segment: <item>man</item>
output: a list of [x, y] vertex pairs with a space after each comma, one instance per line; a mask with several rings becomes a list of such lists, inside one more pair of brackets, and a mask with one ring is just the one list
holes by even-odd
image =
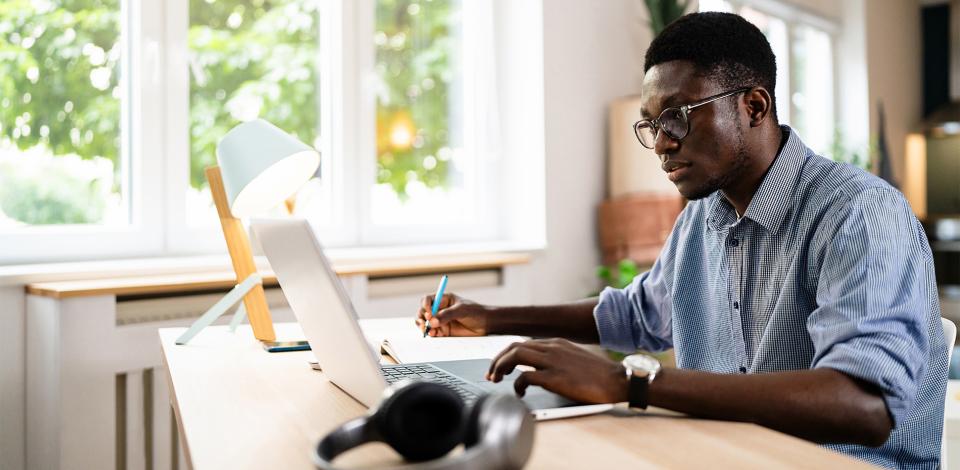
[[[788, 126], [779, 126], [775, 110], [775, 57], [759, 29], [732, 13], [689, 14], [669, 26], [654, 40], [646, 54], [641, 119], [634, 128], [640, 143], [655, 149], [669, 178], [690, 202], [680, 216], [655, 265], [622, 290], [608, 288], [597, 298], [550, 307], [495, 307], [479, 305], [453, 295], [444, 296], [438, 316], [430, 318], [431, 295], [425, 298], [416, 322], [430, 321], [432, 336], [504, 333], [567, 338], [533, 340], [508, 347], [494, 359], [487, 378], [496, 382], [519, 365], [533, 366], [515, 381], [518, 394], [533, 384], [583, 402], [640, 402], [702, 417], [753, 422], [813, 441], [886, 467], [937, 467], [939, 457], [947, 363], [930, 251], [923, 231], [902, 195], [883, 181], [856, 168], [815, 155]], [[675, 349], [678, 368], [657, 371], [652, 367], [636, 381], [620, 363], [593, 354], [567, 340], [596, 343], [620, 351]]]

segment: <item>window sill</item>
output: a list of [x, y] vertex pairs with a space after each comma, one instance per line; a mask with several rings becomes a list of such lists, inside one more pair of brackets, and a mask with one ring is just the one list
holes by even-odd
[[[55, 297], [109, 294], [130, 295], [134, 294], [227, 288], [234, 284], [230, 261], [226, 254], [217, 256], [171, 257], [67, 263], [23, 265], [0, 267], [0, 286], [28, 285], [28, 291], [34, 294]], [[336, 272], [341, 275], [394, 276], [495, 267], [529, 262], [531, 256], [543, 248], [504, 242], [492, 243], [422, 247], [366, 247], [330, 249], [326, 252]], [[258, 256], [254, 259], [267, 284], [277, 283], [265, 257]]]

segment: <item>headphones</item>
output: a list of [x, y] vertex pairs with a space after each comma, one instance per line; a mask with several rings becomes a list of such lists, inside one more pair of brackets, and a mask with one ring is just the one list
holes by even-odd
[[[365, 416], [347, 422], [321, 439], [313, 452], [313, 460], [318, 468], [329, 470], [335, 469], [332, 462], [337, 456], [357, 446], [371, 442], [385, 442], [414, 465], [400, 466], [396, 470], [412, 468], [434, 470], [458, 468], [470, 470], [491, 469], [521, 469], [531, 454], [534, 437], [534, 420], [525, 404], [515, 396], [506, 394], [490, 394], [481, 396], [472, 407], [467, 407], [454, 389], [441, 384], [421, 381], [402, 381], [386, 389], [380, 405]], [[437, 460], [460, 444], [464, 444], [465, 452]]]

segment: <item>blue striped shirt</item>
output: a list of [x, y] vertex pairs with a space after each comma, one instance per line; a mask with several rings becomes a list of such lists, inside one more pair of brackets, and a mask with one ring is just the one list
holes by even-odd
[[790, 128], [782, 127], [788, 137], [741, 219], [720, 192], [687, 204], [652, 269], [636, 277], [626, 289], [604, 289], [594, 314], [602, 346], [621, 351], [675, 349], [678, 367], [721, 373], [756, 373], [829, 367], [874, 384], [881, 390], [895, 427], [887, 441], [879, 449], [850, 444], [827, 446], [881, 466], [935, 468], [939, 461], [947, 367], [947, 351], [943, 334], [931, 252], [923, 230], [901, 193], [880, 179], [857, 168], [818, 156], [805, 146]]

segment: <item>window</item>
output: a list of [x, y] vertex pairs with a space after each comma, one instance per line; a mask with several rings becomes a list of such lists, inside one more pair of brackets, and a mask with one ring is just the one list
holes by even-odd
[[163, 232], [158, 220], [149, 216], [158, 213], [159, 200], [148, 195], [156, 183], [145, 176], [156, 174], [156, 163], [144, 157], [141, 147], [148, 142], [138, 130], [143, 128], [144, 116], [150, 116], [135, 85], [141, 78], [137, 70], [141, 58], [134, 56], [133, 8], [140, 3], [123, 0], [19, 1], [0, 2], [0, 262], [13, 263], [126, 256], [160, 251], [163, 246]]
[[[467, 130], [476, 107], [469, 99], [472, 84], [455, 58], [469, 52], [467, 35], [491, 35], [464, 25], [461, 2], [454, 0], [381, 0], [344, 4], [340, 15], [355, 14], [362, 25], [338, 38], [334, 31], [324, 31], [320, 0], [190, 0], [188, 34], [190, 172], [183, 200], [186, 222], [180, 237], [187, 246], [215, 246], [220, 243], [216, 217], [202, 169], [215, 163], [216, 141], [237, 123], [261, 116], [321, 151], [321, 174], [298, 193], [295, 213], [311, 220], [329, 245], [391, 244], [490, 238], [497, 234], [484, 199], [489, 166], [477, 161]], [[348, 71], [333, 51], [336, 46], [373, 60], [357, 60]], [[338, 132], [328, 121], [344, 122], [356, 111], [360, 122], [354, 134], [344, 127]], [[337, 95], [353, 110], [338, 110], [334, 105]], [[353, 94], [343, 84], [343, 80], [355, 81]], [[333, 46], [322, 51], [324, 40]]]
[[[501, 180], [514, 184], [515, 176], [502, 176], [499, 105], [525, 102], [537, 110], [536, 100], [506, 100], [497, 93], [497, 82], [518, 88], [507, 96], [523, 95], [533, 83], [497, 69], [497, 63], [518, 59], [497, 57], [494, 17], [510, 18], [489, 0], [159, 0], [147, 2], [124, 0], [11, 0], [0, 4], [0, 217], [0, 263], [219, 252], [225, 248], [203, 171], [216, 162], [215, 144], [234, 124], [260, 116], [321, 151], [321, 171], [297, 195], [295, 213], [312, 221], [326, 244], [335, 246], [388, 245], [500, 240], [520, 235], [500, 221], [514, 219]], [[536, 123], [513, 123], [513, 116], [530, 116], [523, 110], [507, 116], [507, 125], [519, 131]], [[523, 158], [511, 157], [516, 168], [539, 164], [537, 158], [523, 164]], [[507, 139], [537, 149], [539, 139]], [[517, 11], [529, 16], [529, 6], [517, 5]]]
[[373, 43], [375, 50], [374, 66], [376, 110], [376, 156], [375, 179], [369, 194], [369, 211], [361, 237], [366, 241], [376, 243], [403, 240], [447, 238], [455, 237], [462, 239], [491, 237], [496, 231], [485, 201], [491, 197], [490, 164], [497, 156], [486, 150], [496, 145], [496, 132], [479, 132], [489, 129], [481, 119], [492, 112], [490, 105], [496, 98], [489, 84], [495, 80], [491, 67], [479, 67], [492, 53], [491, 2], [449, 0], [378, 0], [376, 4]]
[[749, 1], [701, 0], [700, 11], [715, 11], [736, 12], [758, 27], [766, 36], [777, 59], [777, 83], [775, 93], [777, 100], [777, 112], [780, 122], [794, 128], [809, 147], [820, 154], [829, 154], [836, 144], [835, 140], [840, 135], [835, 131], [836, 111], [834, 103], [834, 26], [830, 21], [799, 12], [784, 4], [771, 1]]
[[401, 224], [408, 220], [416, 220], [418, 215], [429, 214], [431, 205], [444, 199], [440, 196], [451, 183], [450, 173], [454, 166], [454, 156], [463, 154], [462, 135], [455, 121], [457, 115], [462, 114], [462, 100], [457, 94], [458, 85], [463, 84], [453, 60], [459, 44], [456, 36], [459, 26], [454, 15], [459, 6], [448, 0], [436, 0], [424, 10], [417, 1], [387, 0], [377, 2], [374, 41], [376, 51], [375, 68], [376, 84], [376, 140], [377, 176], [371, 192], [371, 216], [375, 224]]
[[122, 107], [126, 103], [122, 81], [124, 44], [121, 40], [121, 16], [119, 0], [52, 2], [17, 0], [0, 3], [0, 165], [0, 232], [15, 233], [43, 227], [76, 225], [123, 226], [130, 224], [128, 163], [124, 159]]

